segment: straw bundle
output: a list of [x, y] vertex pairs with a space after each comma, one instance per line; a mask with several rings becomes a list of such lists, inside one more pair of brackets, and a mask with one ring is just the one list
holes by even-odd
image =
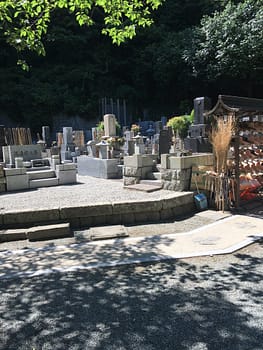
[[211, 137], [211, 142], [213, 146], [213, 149], [216, 160], [216, 169], [215, 169], [217, 173], [225, 173], [227, 169], [226, 164], [227, 166], [227, 157], [230, 145], [231, 139], [233, 135], [235, 127], [235, 121], [234, 116], [229, 115], [226, 120], [223, 118], [218, 118], [216, 125], [212, 128]]
[[213, 151], [215, 156], [216, 163], [215, 168], [215, 172], [210, 180], [210, 184], [209, 188], [210, 192], [214, 197], [216, 208], [224, 211], [226, 207], [230, 205], [233, 199], [233, 194], [234, 192], [232, 179], [228, 177], [227, 170], [227, 162], [228, 152], [230, 147], [230, 143], [235, 130], [235, 120], [234, 116], [230, 115], [225, 119], [222, 117], [218, 118], [216, 124], [212, 127], [212, 131], [210, 136], [213, 147]]

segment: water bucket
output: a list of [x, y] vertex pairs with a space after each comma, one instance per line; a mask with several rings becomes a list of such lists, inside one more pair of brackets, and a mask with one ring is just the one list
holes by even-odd
[[203, 210], [207, 209], [208, 205], [206, 196], [202, 193], [198, 193], [198, 194], [194, 196], [195, 203], [198, 210]]

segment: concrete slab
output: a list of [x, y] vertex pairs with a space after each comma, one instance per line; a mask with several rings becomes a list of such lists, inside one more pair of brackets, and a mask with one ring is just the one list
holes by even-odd
[[31, 241], [40, 240], [44, 240], [65, 237], [67, 237], [71, 236], [71, 232], [69, 223], [64, 223], [60, 224], [47, 225], [32, 227], [28, 229], [27, 228], [26, 234], [27, 238]]
[[113, 226], [108, 226], [94, 227], [89, 230], [88, 237], [92, 240], [97, 240], [114, 238], [127, 237], [129, 236], [127, 229], [122, 225], [111, 225]]
[[206, 211], [199, 212], [195, 214], [196, 216], [211, 219], [216, 221], [219, 220], [226, 218], [230, 216], [232, 216], [232, 214], [231, 212], [227, 212], [211, 210], [204, 210]]
[[0, 231], [0, 242], [5, 242], [21, 240], [26, 240], [26, 229], [6, 229], [8, 230], [4, 230]]
[[147, 184], [141, 183], [132, 185], [126, 186], [123, 187], [126, 189], [140, 191], [146, 192], [150, 193], [151, 192], [157, 191], [162, 189], [162, 187], [160, 184], [159, 186]]

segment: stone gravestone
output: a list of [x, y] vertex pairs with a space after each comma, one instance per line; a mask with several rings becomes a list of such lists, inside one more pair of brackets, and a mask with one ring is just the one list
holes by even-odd
[[194, 99], [194, 124], [196, 125], [200, 124], [204, 124], [204, 113], [210, 109], [211, 107], [211, 101], [209, 98], [205, 97], [198, 97]]
[[165, 127], [167, 123], [167, 117], [163, 116], [162, 115], [161, 120], [162, 126]]
[[92, 140], [91, 140], [87, 142], [87, 149], [88, 155], [89, 157], [93, 157], [93, 158], [97, 157], [97, 151], [96, 153], [97, 148], [96, 146], [96, 142]]
[[75, 148], [75, 144], [74, 146], [73, 141], [72, 127], [63, 127], [63, 143], [61, 146], [61, 160], [63, 161], [68, 160], [72, 160], [72, 157], [71, 153], [74, 152]]
[[41, 152], [41, 146], [38, 144], [34, 144], [30, 145], [12, 145], [4, 146], [2, 147], [3, 153], [3, 160], [6, 165], [11, 167], [15, 166], [15, 159], [18, 158], [22, 158], [24, 162], [33, 160], [37, 159], [41, 159], [42, 155]]
[[105, 137], [112, 137], [116, 136], [116, 120], [115, 115], [111, 114], [107, 114], [105, 115], [104, 116], [104, 129]]
[[63, 143], [66, 145], [70, 145], [74, 142], [73, 141], [72, 127], [63, 127]]
[[138, 135], [133, 138], [135, 142], [134, 147], [134, 154], [141, 155], [145, 154], [145, 149], [144, 140], [143, 136], [142, 136], [138, 134]]
[[85, 140], [84, 135], [84, 131], [82, 130], [75, 130], [74, 133], [74, 142], [75, 146], [82, 150], [84, 147]]
[[169, 129], [164, 129], [160, 131], [159, 138], [159, 155], [164, 154], [168, 154], [170, 150], [171, 142], [171, 133]]
[[204, 113], [211, 108], [211, 102], [209, 98], [205, 97], [199, 97], [194, 99], [194, 123], [189, 128], [189, 136], [184, 141], [184, 147], [195, 152], [211, 152], [211, 146], [209, 143], [208, 139], [205, 134], [205, 126], [206, 128], [204, 117]]
[[159, 134], [160, 133], [156, 134], [153, 136], [152, 143], [152, 154], [159, 154]]
[[123, 148], [125, 155], [129, 154], [129, 141], [131, 141], [131, 140], [134, 135], [132, 134], [134, 133], [128, 130], [125, 130], [123, 133], [125, 141]]
[[163, 125], [161, 121], [157, 121], [156, 123], [155, 121], [155, 126], [156, 134], [159, 134], [162, 129], [163, 129]]
[[0, 162], [4, 161], [3, 160], [2, 146], [5, 146], [6, 145], [5, 140], [5, 135], [4, 126], [0, 125]]
[[48, 126], [42, 126], [42, 138], [47, 148], [48, 146], [48, 149], [51, 145], [50, 127]]
[[102, 141], [96, 145], [99, 149], [99, 158], [102, 159], [108, 159], [108, 143], [104, 141]]
[[61, 146], [63, 143], [63, 133], [59, 132], [56, 134], [57, 144], [57, 146], [60, 147], [61, 147]]
[[93, 127], [91, 133], [92, 131], [92, 140], [96, 142], [98, 141], [97, 128], [95, 127]]

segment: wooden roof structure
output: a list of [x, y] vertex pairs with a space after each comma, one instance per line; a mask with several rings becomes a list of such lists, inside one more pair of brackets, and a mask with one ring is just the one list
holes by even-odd
[[233, 114], [239, 118], [246, 116], [254, 116], [258, 115], [263, 116], [263, 99], [258, 99], [245, 97], [241, 97], [228, 95], [219, 95], [218, 100], [215, 106], [209, 111], [205, 113], [205, 116], [216, 115]]

